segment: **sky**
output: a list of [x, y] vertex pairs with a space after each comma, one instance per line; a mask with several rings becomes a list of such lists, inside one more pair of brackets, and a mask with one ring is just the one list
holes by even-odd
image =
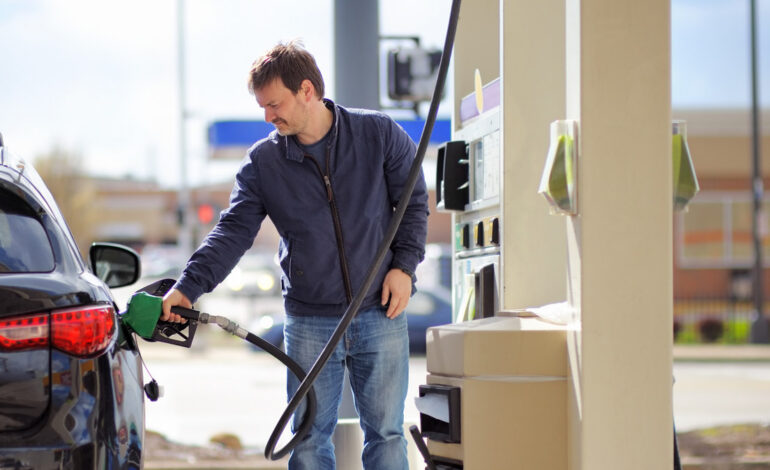
[[[0, 0], [0, 131], [9, 150], [30, 160], [55, 148], [82, 155], [89, 172], [97, 175], [154, 179], [166, 187], [179, 185], [179, 85], [177, 63], [177, 4], [175, 0]], [[187, 145], [189, 150], [189, 177], [191, 184], [212, 183], [231, 179], [238, 162], [212, 162], [207, 160], [206, 129], [209, 121], [225, 119], [262, 119], [263, 115], [246, 88], [246, 74], [253, 59], [277, 41], [300, 38], [316, 57], [327, 84], [328, 96], [334, 99], [332, 0], [185, 0], [185, 81]], [[675, 108], [749, 107], [748, 0], [672, 0], [672, 101]], [[380, 0], [380, 35], [419, 35], [427, 47], [441, 48], [451, 0]], [[770, 101], [770, 0], [756, 0], [759, 7], [761, 98], [766, 107]], [[441, 113], [450, 114], [445, 105]]]
[[[749, 0], [672, 0], [672, 103], [673, 107], [702, 108], [749, 108], [751, 103], [750, 74], [750, 63]], [[758, 69], [760, 81], [759, 94], [763, 107], [770, 106], [770, 0], [756, 0], [757, 12]]]

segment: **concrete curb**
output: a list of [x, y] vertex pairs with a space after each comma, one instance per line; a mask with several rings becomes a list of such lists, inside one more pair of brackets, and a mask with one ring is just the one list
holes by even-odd
[[751, 470], [770, 469], [770, 460], [746, 462], [727, 462], [711, 463], [698, 460], [699, 461], [692, 460], [694, 461], [682, 461], [682, 470]]
[[674, 361], [679, 362], [761, 362], [770, 361], [770, 345], [675, 345], [673, 348], [673, 355]]

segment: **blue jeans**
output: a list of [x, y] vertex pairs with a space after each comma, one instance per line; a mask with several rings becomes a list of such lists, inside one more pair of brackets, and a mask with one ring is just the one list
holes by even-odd
[[[334, 447], [331, 440], [337, 421], [343, 383], [344, 367], [348, 369], [355, 404], [364, 434], [363, 469], [391, 470], [408, 470], [406, 442], [403, 431], [404, 404], [407, 392], [409, 352], [406, 315], [402, 314], [392, 320], [386, 317], [384, 308], [376, 307], [358, 312], [315, 382], [314, 387], [318, 402], [318, 409], [315, 421], [307, 437], [293, 450], [289, 462], [289, 470], [333, 470], [335, 466]], [[312, 317], [287, 315], [284, 328], [286, 351], [305, 371], [309, 371], [339, 322], [337, 317]], [[287, 389], [290, 398], [299, 386], [299, 380], [288, 372]], [[296, 411], [292, 428], [297, 429], [304, 412], [304, 404]]]

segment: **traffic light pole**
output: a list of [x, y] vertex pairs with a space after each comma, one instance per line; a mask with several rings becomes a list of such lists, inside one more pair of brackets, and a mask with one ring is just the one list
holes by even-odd
[[768, 329], [768, 321], [764, 315], [763, 270], [763, 257], [762, 230], [761, 223], [764, 222], [762, 215], [763, 183], [763, 178], [761, 165], [759, 111], [758, 89], [756, 23], [756, 0], [750, 0], [751, 71], [752, 113], [752, 140], [753, 186], [752, 190], [753, 196], [753, 218], [752, 231], [754, 255], [754, 281], [753, 286], [756, 317], [752, 323], [751, 330], [751, 343], [770, 343], [770, 333]]
[[177, 19], [178, 47], [177, 51], [178, 77], [179, 123], [179, 170], [180, 186], [178, 196], [178, 247], [183, 257], [189, 257], [193, 251], [192, 240], [192, 228], [190, 212], [191, 199], [188, 176], [186, 119], [187, 115], [186, 102], [185, 59], [184, 0], [177, 0]]

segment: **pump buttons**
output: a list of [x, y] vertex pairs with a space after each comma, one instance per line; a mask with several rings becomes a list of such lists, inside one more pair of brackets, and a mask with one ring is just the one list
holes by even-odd
[[501, 242], [499, 217], [489, 217], [467, 223], [459, 223], [455, 225], [455, 248], [459, 251], [500, 246]]
[[474, 231], [474, 236], [475, 246], [482, 247], [485, 245], [484, 240], [484, 223], [485, 222], [481, 221], [475, 224]]

